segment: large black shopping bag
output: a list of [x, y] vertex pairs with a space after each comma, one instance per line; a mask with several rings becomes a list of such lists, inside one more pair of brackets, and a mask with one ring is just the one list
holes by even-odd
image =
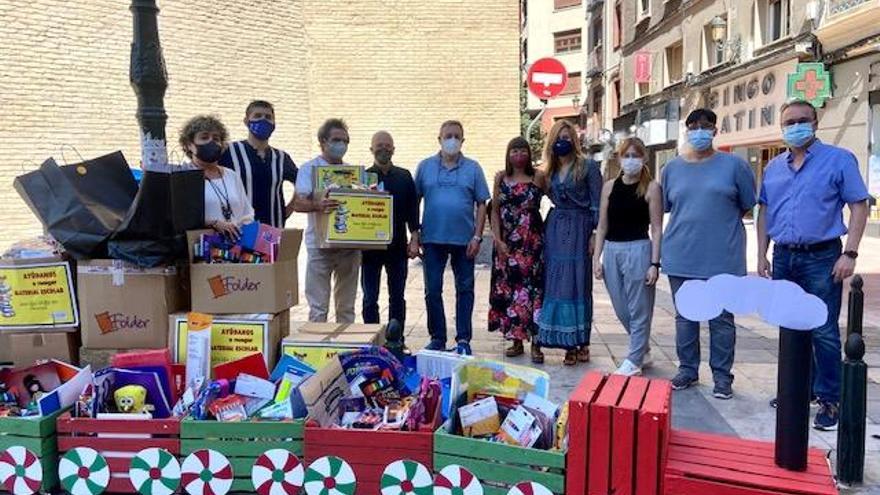
[[179, 166], [170, 166], [164, 171], [145, 171], [136, 197], [125, 219], [108, 244], [111, 257], [125, 260], [144, 267], [150, 267], [187, 257], [186, 231], [204, 228], [204, 175], [201, 170], [185, 169]]
[[137, 185], [121, 152], [111, 154], [71, 165], [59, 166], [52, 158], [48, 159], [36, 170], [18, 177], [14, 181], [15, 188], [41, 222], [46, 230], [76, 259], [107, 257], [106, 241], [123, 222], [137, 191]]

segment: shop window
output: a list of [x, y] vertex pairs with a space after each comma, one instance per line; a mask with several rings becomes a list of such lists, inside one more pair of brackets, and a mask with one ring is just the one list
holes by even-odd
[[576, 52], [581, 50], [582, 44], [581, 30], [579, 29], [555, 33], [554, 34], [554, 39], [555, 53], [558, 54]]
[[683, 78], [683, 44], [680, 42], [666, 48], [665, 65], [665, 84], [666, 86], [674, 84], [681, 81]]
[[557, 10], [565, 8], [577, 6], [581, 5], [581, 0], [554, 0], [554, 9]]

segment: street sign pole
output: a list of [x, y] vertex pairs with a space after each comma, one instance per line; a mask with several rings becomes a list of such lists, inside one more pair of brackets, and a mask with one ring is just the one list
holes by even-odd
[[522, 136], [527, 140], [529, 140], [532, 133], [534, 127], [541, 119], [546, 110], [547, 104], [548, 103], [546, 99], [541, 99], [542, 105], [541, 109], [537, 115], [532, 120], [529, 124], [526, 131], [525, 136]]

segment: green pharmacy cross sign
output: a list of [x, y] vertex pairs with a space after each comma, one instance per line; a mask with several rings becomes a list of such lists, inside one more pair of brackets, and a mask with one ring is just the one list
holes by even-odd
[[831, 78], [830, 74], [825, 68], [824, 63], [799, 63], [796, 72], [788, 75], [788, 82], [787, 95], [789, 99], [799, 99], [807, 101], [817, 108], [821, 108], [827, 99], [831, 98], [832, 94]]

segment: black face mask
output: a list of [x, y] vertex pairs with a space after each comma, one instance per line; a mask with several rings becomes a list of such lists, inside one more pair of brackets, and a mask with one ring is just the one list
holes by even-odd
[[375, 153], [375, 157], [376, 163], [382, 165], [386, 165], [390, 163], [394, 152], [387, 150], [380, 150]]
[[214, 163], [218, 162], [222, 155], [222, 149], [220, 145], [214, 141], [211, 141], [207, 143], [196, 145], [197, 149], [195, 155], [198, 159], [206, 163]]

